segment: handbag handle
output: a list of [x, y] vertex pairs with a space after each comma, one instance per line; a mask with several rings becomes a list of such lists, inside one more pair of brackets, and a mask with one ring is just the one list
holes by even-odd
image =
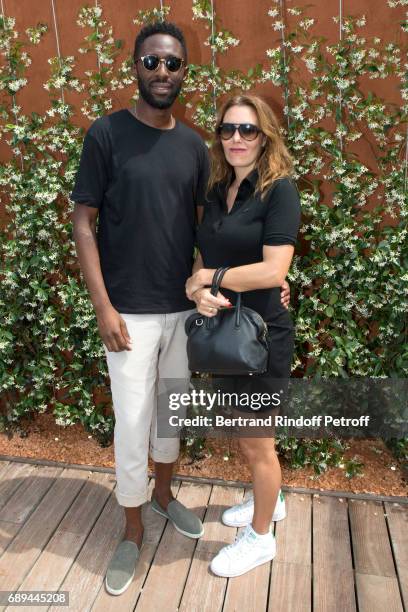
[[223, 268], [218, 268], [214, 273], [212, 281], [211, 290], [211, 294], [215, 296], [218, 292], [224, 275], [229, 268], [230, 267], [225, 267]]
[[[220, 288], [221, 283], [224, 276], [229, 267], [222, 268], [217, 268], [213, 276], [211, 288], [211, 294], [216, 296]], [[241, 293], [237, 291], [237, 299], [235, 309], [235, 323], [236, 327], [240, 327], [241, 309]], [[207, 328], [212, 327], [213, 323], [212, 318], [208, 317], [206, 323]]]

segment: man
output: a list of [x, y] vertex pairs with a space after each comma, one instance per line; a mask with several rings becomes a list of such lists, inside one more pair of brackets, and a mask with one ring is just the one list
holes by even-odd
[[[80, 165], [71, 199], [76, 203], [73, 215], [74, 237], [80, 264], [94, 307], [107, 358], [115, 417], [114, 439], [118, 503], [124, 507], [126, 522], [124, 538], [119, 544], [108, 567], [105, 583], [108, 592], [115, 595], [123, 593], [132, 581], [143, 537], [141, 506], [147, 499], [147, 471], [149, 446], [155, 469], [155, 486], [152, 496], [152, 508], [173, 522], [176, 529], [188, 537], [199, 538], [204, 533], [200, 519], [171, 495], [171, 476], [179, 451], [179, 439], [159, 438], [157, 430], [157, 384], [159, 378], [189, 378], [184, 322], [195, 306], [185, 296], [185, 283], [192, 269], [197, 207], [203, 205], [208, 175], [208, 156], [204, 141], [192, 130], [172, 117], [171, 108], [179, 93], [187, 70], [187, 53], [183, 33], [173, 24], [161, 22], [144, 27], [135, 40], [134, 63], [140, 96], [134, 110], [124, 109], [98, 119], [90, 127], [85, 138]], [[220, 295], [214, 298], [214, 307], [226, 306], [227, 300]], [[95, 227], [99, 213], [98, 235]], [[287, 302], [287, 289], [282, 298]]]

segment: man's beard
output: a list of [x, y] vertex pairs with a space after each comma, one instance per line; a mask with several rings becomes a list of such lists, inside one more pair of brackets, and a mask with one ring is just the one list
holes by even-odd
[[159, 99], [154, 96], [146, 85], [145, 81], [142, 78], [138, 77], [138, 85], [140, 94], [144, 101], [152, 107], [158, 109], [166, 109], [171, 107], [178, 96], [182, 86], [182, 82], [175, 88], [169, 91], [168, 95]]

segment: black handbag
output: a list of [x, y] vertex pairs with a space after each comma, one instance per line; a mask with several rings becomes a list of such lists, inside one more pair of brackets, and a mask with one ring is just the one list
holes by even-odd
[[[195, 312], [188, 317], [185, 323], [185, 330], [188, 337], [187, 344], [188, 363], [190, 371], [200, 373], [209, 373], [217, 375], [243, 375], [260, 374], [267, 370], [269, 348], [267, 338], [268, 328], [262, 317], [254, 310], [241, 305], [241, 293], [237, 293], [237, 301], [234, 307], [219, 310], [215, 317], [207, 317]], [[215, 296], [219, 290], [223, 276], [228, 268], [218, 268], [214, 275], [210, 292]]]

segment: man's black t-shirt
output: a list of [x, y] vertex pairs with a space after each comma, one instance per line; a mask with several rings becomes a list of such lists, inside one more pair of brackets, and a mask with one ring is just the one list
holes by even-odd
[[204, 203], [208, 174], [208, 150], [200, 136], [178, 120], [174, 129], [164, 130], [151, 127], [137, 120], [129, 110], [125, 109], [97, 119], [92, 125], [85, 136], [80, 164], [71, 198], [75, 202], [99, 208], [99, 220], [97, 233], [99, 254], [104, 281], [112, 305], [121, 313], [172, 313], [195, 307], [185, 296], [185, 281], [191, 275], [195, 237], [196, 206]]

